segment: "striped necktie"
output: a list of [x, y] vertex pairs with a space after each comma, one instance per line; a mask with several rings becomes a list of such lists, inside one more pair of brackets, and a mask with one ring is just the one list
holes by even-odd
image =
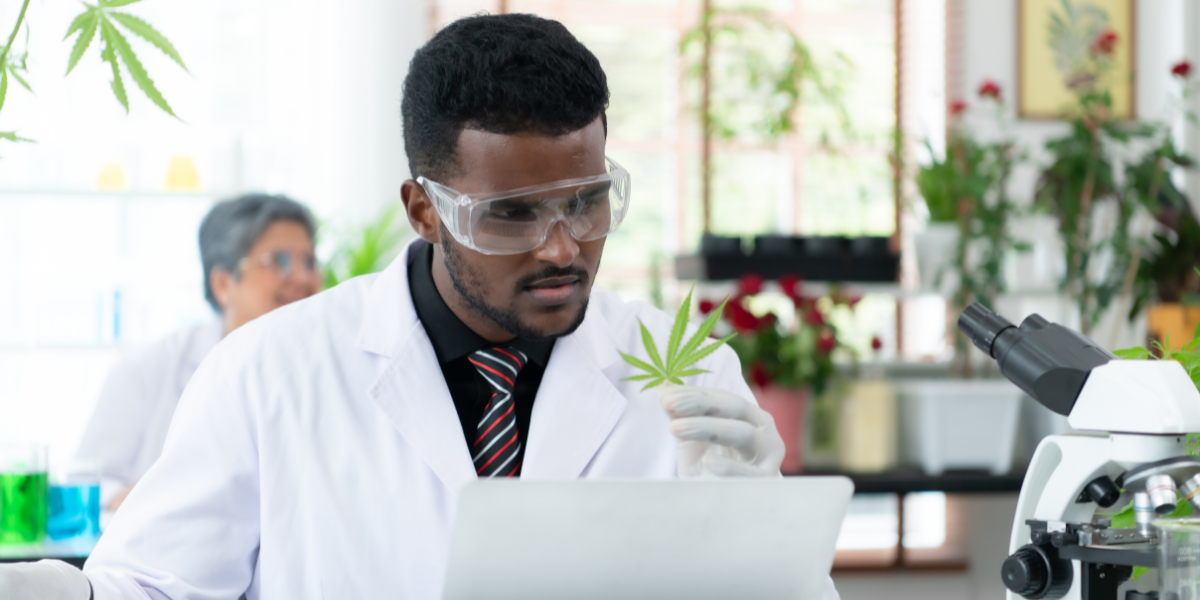
[[514, 477], [519, 475], [521, 466], [521, 444], [519, 440], [514, 401], [515, 382], [520, 371], [527, 362], [526, 355], [512, 347], [494, 347], [473, 352], [468, 359], [488, 383], [492, 391], [491, 397], [477, 426], [477, 432], [471, 453], [478, 477]]

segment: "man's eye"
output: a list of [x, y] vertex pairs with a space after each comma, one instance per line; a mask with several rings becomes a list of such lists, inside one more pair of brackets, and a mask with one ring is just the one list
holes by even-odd
[[532, 207], [525, 203], [503, 203], [491, 207], [487, 213], [489, 217], [497, 219], [512, 220], [527, 220], [536, 217]]

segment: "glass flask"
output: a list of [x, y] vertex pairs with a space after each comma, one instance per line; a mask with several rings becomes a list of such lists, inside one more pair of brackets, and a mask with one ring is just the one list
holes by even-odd
[[47, 447], [34, 444], [0, 444], [0, 545], [36, 543], [42, 541], [46, 533], [49, 499]]
[[1159, 540], [1159, 600], [1200, 600], [1200, 518], [1183, 518], [1181, 519], [1158, 519], [1154, 524]]

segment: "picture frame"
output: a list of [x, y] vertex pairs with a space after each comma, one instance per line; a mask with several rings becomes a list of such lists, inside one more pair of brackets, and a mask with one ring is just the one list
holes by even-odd
[[[1099, 32], [1108, 27], [1118, 35], [1113, 55], [1114, 63], [1109, 83], [1115, 117], [1132, 120], [1136, 114], [1136, 0], [1017, 0], [1017, 77], [1016, 92], [1018, 117], [1022, 119], [1043, 120], [1061, 120], [1069, 107], [1075, 104], [1075, 97], [1067, 85], [1070, 75], [1064, 75], [1063, 68], [1070, 64], [1070, 57], [1079, 52], [1087, 52], [1090, 41]], [[1056, 15], [1069, 34], [1054, 36], [1051, 30]], [[1068, 17], [1067, 6], [1073, 10], [1074, 21]]]

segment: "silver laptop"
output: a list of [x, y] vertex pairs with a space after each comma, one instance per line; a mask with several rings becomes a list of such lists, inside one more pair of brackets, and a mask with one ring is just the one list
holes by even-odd
[[727, 599], [734, 598], [820, 600], [832, 564], [835, 544], [854, 485], [845, 477], [798, 477], [767, 480], [738, 479], [671, 481], [509, 481], [481, 480], [466, 487], [461, 497], [445, 586], [445, 600], [510, 599]]

